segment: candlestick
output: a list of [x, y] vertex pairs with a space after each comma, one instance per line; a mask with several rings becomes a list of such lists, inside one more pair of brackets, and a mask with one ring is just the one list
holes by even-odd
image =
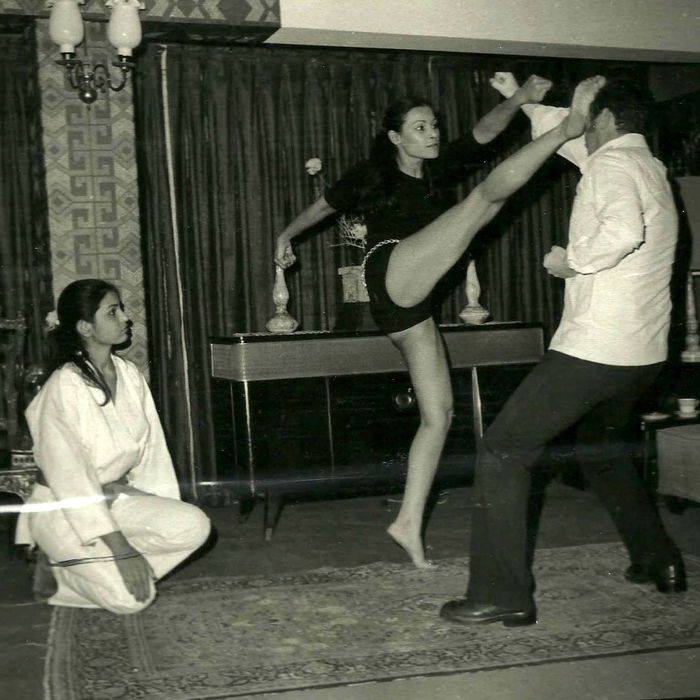
[[291, 333], [295, 331], [298, 326], [298, 322], [288, 313], [286, 308], [289, 300], [289, 293], [285, 279], [284, 270], [281, 266], [276, 266], [275, 279], [272, 296], [273, 301], [276, 310], [272, 318], [267, 322], [266, 327], [269, 332], [274, 333]]
[[481, 289], [474, 260], [470, 260], [467, 270], [466, 276], [465, 289], [468, 303], [460, 313], [459, 316], [465, 323], [477, 325], [484, 323], [490, 314], [484, 307], [480, 305], [479, 300]]
[[681, 357], [682, 361], [691, 363], [700, 362], [700, 338], [698, 332], [698, 320], [695, 299], [693, 272], [689, 270], [686, 285], [686, 349], [682, 352]]

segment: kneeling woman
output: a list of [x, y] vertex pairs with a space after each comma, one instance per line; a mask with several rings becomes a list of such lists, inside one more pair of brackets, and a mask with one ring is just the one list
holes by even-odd
[[132, 363], [115, 355], [112, 350], [128, 340], [129, 319], [124, 311], [118, 290], [110, 283], [92, 278], [73, 282], [61, 293], [57, 307], [59, 325], [50, 332], [51, 355], [48, 379], [25, 413], [34, 444], [34, 454], [41, 476], [18, 519], [17, 544], [37, 544], [45, 555], [57, 581], [57, 591], [47, 600], [51, 605], [105, 609], [121, 615], [141, 611], [155, 599], [155, 583], [202, 545], [209, 535], [210, 521], [198, 507], [182, 502], [175, 472], [146, 379]]

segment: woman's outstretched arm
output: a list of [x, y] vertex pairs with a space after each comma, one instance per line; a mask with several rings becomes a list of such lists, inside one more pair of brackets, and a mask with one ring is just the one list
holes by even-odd
[[[499, 104], [487, 114], [479, 120], [472, 132], [475, 140], [482, 145], [488, 143], [502, 133], [520, 109], [528, 105], [540, 103], [552, 85], [551, 81], [533, 74], [521, 87], [514, 81], [513, 89], [503, 102]], [[498, 85], [491, 79], [492, 86], [501, 92]], [[496, 76], [502, 75], [497, 72]]]
[[278, 237], [275, 252], [275, 264], [283, 268], [287, 268], [296, 261], [296, 257], [293, 252], [291, 245], [292, 239], [337, 211], [328, 204], [323, 196], [322, 196], [296, 216]]

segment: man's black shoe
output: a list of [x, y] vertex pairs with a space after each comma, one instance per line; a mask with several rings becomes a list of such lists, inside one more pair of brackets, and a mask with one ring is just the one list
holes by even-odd
[[659, 592], [666, 593], [673, 593], [682, 592], [687, 590], [687, 583], [684, 565], [682, 561], [657, 569], [651, 569], [649, 573], [652, 581], [654, 582]]
[[624, 578], [631, 583], [640, 584], [652, 583], [652, 579], [649, 572], [649, 566], [645, 564], [632, 564], [624, 571]]
[[468, 625], [501, 622], [508, 627], [531, 625], [537, 623], [535, 607], [519, 610], [514, 610], [491, 604], [471, 602], [467, 598], [450, 601], [443, 605], [440, 611], [440, 616], [444, 619], [460, 624]]
[[663, 593], [667, 593], [682, 592], [687, 590], [687, 582], [685, 569], [681, 558], [677, 562], [663, 567], [657, 568], [647, 564], [632, 564], [625, 570], [624, 577], [626, 580], [636, 584], [654, 583], [659, 591]]

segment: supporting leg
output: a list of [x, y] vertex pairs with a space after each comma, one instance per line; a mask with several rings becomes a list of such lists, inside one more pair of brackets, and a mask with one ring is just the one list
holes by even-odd
[[442, 338], [433, 320], [429, 319], [413, 327], [390, 336], [401, 352], [407, 364], [420, 411], [421, 421], [409, 451], [407, 480], [401, 507], [396, 519], [388, 528], [388, 533], [407, 553], [416, 567], [426, 568], [432, 565], [425, 557], [422, 535], [426, 506], [452, 417], [452, 393], [449, 372]]
[[673, 563], [678, 556], [676, 547], [667, 534], [652, 497], [636, 467], [632, 446], [626, 439], [626, 431], [633, 413], [635, 397], [655, 378], [655, 372], [644, 368], [637, 379], [633, 375], [628, 382], [622, 386], [619, 395], [600, 403], [586, 415], [577, 428], [577, 456], [583, 471], [593, 490], [607, 509], [628, 551], [633, 565], [647, 560], [656, 565], [663, 566]]
[[550, 351], [513, 394], [499, 415], [486, 432], [479, 447], [475, 480], [477, 499], [473, 520], [468, 599], [482, 603], [491, 603], [509, 609], [525, 609], [531, 604], [534, 587], [530, 566], [531, 560], [528, 544], [528, 500], [531, 484], [531, 469], [545, 445], [603, 400], [615, 395], [620, 384], [626, 380], [628, 368], [607, 367]]

